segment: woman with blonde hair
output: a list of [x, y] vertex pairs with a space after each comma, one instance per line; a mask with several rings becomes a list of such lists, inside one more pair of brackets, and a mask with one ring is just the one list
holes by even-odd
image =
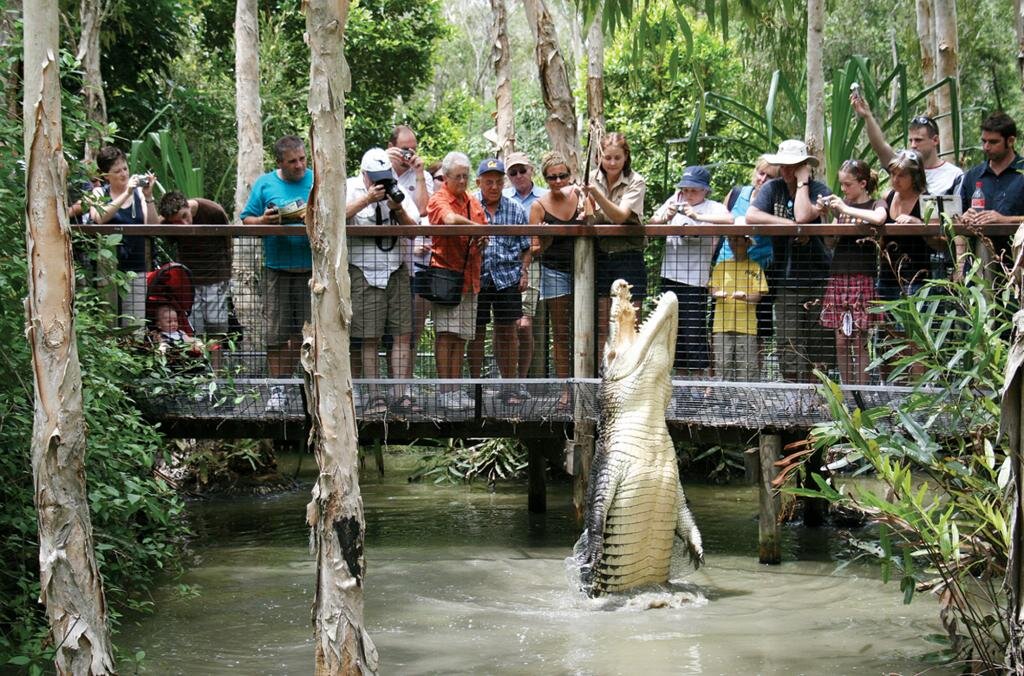
[[[542, 236], [539, 240], [541, 275], [540, 299], [547, 302], [549, 325], [552, 331], [555, 375], [559, 378], [570, 378], [572, 279], [572, 267], [574, 251], [574, 237]], [[563, 156], [555, 150], [544, 155], [541, 164], [541, 172], [550, 190], [531, 204], [529, 219], [532, 224], [580, 225], [585, 223], [582, 213], [581, 193], [573, 184], [573, 177]], [[569, 388], [564, 388], [555, 407], [561, 412], [567, 411], [571, 402]]]

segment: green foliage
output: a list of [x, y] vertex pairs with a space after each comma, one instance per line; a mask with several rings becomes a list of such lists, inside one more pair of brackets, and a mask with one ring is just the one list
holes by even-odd
[[951, 654], [975, 661], [983, 670], [999, 670], [1008, 639], [1008, 620], [1012, 615], [1002, 583], [1008, 563], [1010, 508], [1005, 490], [1010, 474], [1010, 457], [997, 440], [999, 410], [991, 392], [999, 390], [1006, 361], [1011, 314], [1009, 289], [997, 290], [984, 280], [977, 264], [962, 284], [942, 279], [930, 282], [918, 295], [884, 304], [895, 321], [904, 325], [906, 336], [887, 340], [879, 360], [915, 377], [915, 390], [897, 405], [850, 410], [838, 386], [823, 378], [832, 419], [813, 431], [813, 444], [864, 471], [871, 470], [882, 484], [880, 489], [835, 490], [832, 480], [813, 474], [819, 489], [789, 489], [789, 493], [819, 497], [862, 512], [879, 525], [878, 542], [857, 542], [861, 549], [879, 560], [885, 581], [897, 573], [905, 602], [924, 589], [936, 593]]
[[193, 164], [192, 158], [183, 136], [164, 130], [157, 132], [149, 132], [144, 139], [132, 141], [129, 157], [130, 169], [133, 174], [138, 174], [153, 170], [165, 191], [178, 190], [188, 197], [201, 197], [204, 193], [203, 169]]
[[[626, 40], [617, 40], [607, 51], [605, 68], [607, 129], [625, 134], [630, 142], [634, 168], [647, 179], [648, 211], [670, 193], [684, 163], [714, 165], [712, 199], [722, 199], [733, 185], [746, 183], [752, 161], [757, 153], [715, 142], [719, 137], [740, 136], [743, 132], [729, 116], [705, 109], [702, 121], [704, 132], [702, 142], [694, 146], [694, 152], [685, 160], [678, 155], [685, 148], [682, 143], [666, 146], [668, 139], [687, 137], [704, 91], [730, 89], [741, 77], [742, 67], [729, 48], [699, 24], [693, 32], [694, 45], [691, 57], [684, 59], [673, 78], [668, 55], [650, 51], [641, 77], [637, 77], [637, 67], [628, 59]], [[671, 16], [662, 15], [659, 25], [671, 32], [673, 23]]]
[[420, 466], [410, 475], [410, 482], [430, 478], [436, 483], [470, 482], [477, 478], [484, 478], [492, 489], [497, 481], [517, 478], [522, 476], [528, 464], [526, 449], [519, 440], [506, 438], [491, 438], [477, 441], [467, 446], [463, 439], [447, 439], [436, 449], [422, 456]]
[[[385, 144], [394, 123], [409, 122], [416, 129], [420, 121], [404, 112], [404, 102], [430, 77], [433, 50], [445, 31], [438, 0], [410, 4], [391, 0], [358, 0], [351, 5], [346, 32], [346, 56], [352, 79], [352, 90], [346, 94], [346, 150], [350, 166], [368, 147]], [[205, 171], [204, 195], [228, 205], [233, 202], [236, 151], [233, 37], [234, 4], [196, 0], [196, 11], [187, 29], [193, 37], [181, 57], [170, 61], [171, 76], [157, 86], [160, 102], [152, 111], [171, 103], [160, 124], [187, 139], [193, 165]], [[271, 144], [279, 137], [290, 134], [307, 137], [309, 125], [307, 106], [309, 51], [301, 37], [305, 31], [305, 19], [298, 2], [260, 2], [261, 91], [266, 164], [272, 166]], [[129, 138], [141, 136], [141, 125], [122, 125]]]
[[[188, 528], [180, 499], [150, 472], [162, 449], [161, 434], [142, 419], [123, 384], [138, 381], [150, 365], [112, 335], [113, 318], [94, 291], [80, 289], [76, 298], [78, 348], [82, 368], [87, 446], [86, 469], [97, 557], [104, 580], [109, 613], [115, 621], [125, 609], [146, 607], [147, 588], [157, 574], [175, 569]], [[31, 357], [27, 342], [16, 338], [24, 334], [24, 298], [27, 294], [23, 181], [22, 132], [19, 120], [0, 115], [0, 143], [9, 150], [0, 160], [0, 335], [9, 336], [0, 355], [0, 456], [0, 505], [0, 563], [4, 572], [0, 580], [0, 664], [11, 664], [32, 671], [47, 670], [49, 645], [45, 644], [45, 619], [38, 601], [39, 585], [37, 530], [30, 459], [30, 443], [33, 420], [33, 387]], [[65, 91], [65, 145], [82, 137], [80, 101]], [[92, 257], [113, 256], [109, 248], [92, 250]], [[117, 240], [102, 239], [107, 248]], [[63, 53], [62, 62], [69, 63], [71, 58]]]

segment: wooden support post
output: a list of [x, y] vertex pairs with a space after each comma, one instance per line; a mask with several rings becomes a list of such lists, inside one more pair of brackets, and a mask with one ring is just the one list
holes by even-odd
[[374, 454], [379, 475], [382, 479], [385, 475], [385, 472], [383, 450], [383, 445], [380, 438], [374, 439]]
[[[590, 237], [578, 237], [575, 241], [574, 260], [574, 378], [593, 378], [596, 372], [594, 352], [595, 318], [594, 275], [594, 239]], [[595, 423], [583, 420], [586, 410], [584, 398], [579, 395], [585, 390], [577, 385], [574, 392], [574, 440], [566, 445], [566, 467], [571, 469], [574, 476], [573, 500], [577, 518], [581, 519], [584, 512], [592, 456], [594, 451]]]
[[778, 523], [778, 514], [780, 507], [780, 502], [771, 485], [776, 473], [775, 461], [779, 458], [781, 447], [781, 435], [761, 433], [759, 443], [760, 480], [759, 485], [759, 535], [758, 546], [760, 563], [777, 564], [781, 563], [781, 535]]
[[543, 513], [547, 512], [546, 501], [546, 460], [543, 450], [543, 445], [547, 441], [540, 439], [531, 439], [525, 443], [528, 450], [528, 512], [533, 513]]

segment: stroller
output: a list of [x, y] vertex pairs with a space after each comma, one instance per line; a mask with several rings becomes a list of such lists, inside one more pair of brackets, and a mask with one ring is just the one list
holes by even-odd
[[191, 271], [184, 265], [174, 262], [169, 262], [146, 274], [147, 291], [146, 296], [145, 313], [147, 330], [151, 331], [157, 329], [156, 318], [157, 308], [162, 305], [170, 305], [177, 313], [178, 329], [190, 336], [194, 336], [194, 330], [190, 322], [190, 318], [194, 301], [194, 293]]
[[[146, 274], [147, 287], [145, 311], [148, 343], [166, 355], [168, 367], [179, 374], [196, 374], [208, 370], [204, 352], [194, 340], [194, 330], [190, 321], [194, 300], [194, 293], [191, 271], [185, 266], [176, 262], [169, 262]], [[161, 308], [169, 307], [173, 310], [176, 321], [160, 316]]]

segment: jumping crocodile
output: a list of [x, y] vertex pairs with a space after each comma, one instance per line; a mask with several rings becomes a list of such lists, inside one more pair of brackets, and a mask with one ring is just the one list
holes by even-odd
[[665, 421], [665, 412], [671, 397], [671, 378], [678, 324], [678, 299], [669, 291], [660, 297], [656, 309], [638, 331], [628, 283], [619, 279], [613, 284], [609, 337], [604, 349], [602, 380], [599, 391], [600, 417], [597, 443], [591, 471], [586, 506], [585, 528], [574, 550], [583, 589], [591, 597], [648, 584], [667, 583], [675, 534], [683, 540], [695, 568], [703, 562], [702, 539], [685, 499], [679, 477], [676, 455]]

